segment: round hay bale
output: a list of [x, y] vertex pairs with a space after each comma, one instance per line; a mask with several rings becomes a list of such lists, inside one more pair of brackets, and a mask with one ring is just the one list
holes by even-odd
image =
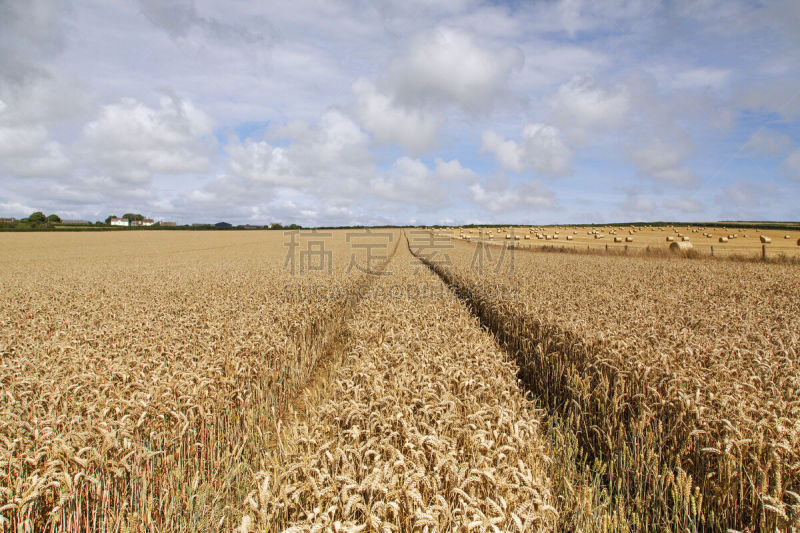
[[783, 237], [786, 239], [790, 239], [790, 235], [787, 234]]
[[687, 241], [682, 241], [680, 242], [672, 242], [669, 247], [673, 253], [678, 253], [685, 254], [694, 247], [693, 246], [692, 243]]
[[614, 237], [614, 241], [615, 243], [619, 243], [623, 242], [623, 241], [622, 237]]
[[687, 236], [682, 236], [682, 241], [688, 241], [691, 239]]
[[760, 238], [760, 242], [763, 243], [771, 243], [771, 238], [764, 235], [761, 235]]
[[567, 238], [565, 239], [569, 240], [573, 240], [573, 236], [571, 235], [569, 235], [565, 237]]
[[674, 237], [670, 236], [667, 236], [666, 239], [667, 242], [671, 242], [674, 241]]
[[627, 242], [633, 242], [633, 238], [631, 237], [626, 237], [625, 240]]
[[729, 239], [726, 237], [719, 237], [719, 242], [722, 243], [728, 242]]

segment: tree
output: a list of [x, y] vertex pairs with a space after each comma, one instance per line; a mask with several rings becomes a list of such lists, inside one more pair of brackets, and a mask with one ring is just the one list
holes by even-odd
[[105, 222], [105, 224], [110, 224], [111, 217], [112, 218], [118, 218], [114, 215], [109, 215], [111, 216], [106, 217]]
[[56, 214], [52, 214], [48, 216], [47, 217], [47, 221], [51, 223], [61, 223], [62, 221], [60, 217]]
[[40, 211], [37, 211], [33, 213], [28, 217], [28, 221], [32, 223], [43, 223], [47, 221], [47, 219], [44, 214]]
[[283, 228], [282, 224], [278, 223], [279, 222], [275, 222], [270, 224], [270, 229], [275, 230], [279, 230]]
[[144, 216], [140, 214], [134, 213], [125, 213], [122, 218], [125, 218], [129, 220], [127, 221], [140, 221], [144, 219]]

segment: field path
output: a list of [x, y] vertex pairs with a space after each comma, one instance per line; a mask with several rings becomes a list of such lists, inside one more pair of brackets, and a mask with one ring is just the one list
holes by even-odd
[[458, 298], [434, 275], [414, 258], [402, 243], [388, 268], [392, 275], [379, 278], [358, 305], [347, 325], [348, 342], [342, 360], [331, 369], [329, 379], [312, 391], [306, 391], [306, 407], [296, 411], [283, 428], [279, 446], [265, 452], [268, 468], [256, 479], [257, 487], [249, 497], [241, 531], [323, 530], [360, 531], [523, 531], [552, 530], [556, 517], [547, 470], [549, 455], [540, 425], [541, 415], [524, 396], [517, 385], [516, 368]]

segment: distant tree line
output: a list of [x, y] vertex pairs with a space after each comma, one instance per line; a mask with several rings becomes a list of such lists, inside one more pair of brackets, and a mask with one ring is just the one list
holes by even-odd
[[[210, 223], [175, 225], [156, 225], [145, 228], [151, 230], [198, 229], [204, 230], [235, 229], [287, 230], [296, 230], [303, 229], [303, 226], [294, 223], [285, 225], [279, 222], [262, 225], [243, 224], [235, 225], [225, 222], [219, 222], [215, 224]], [[41, 211], [35, 211], [27, 217], [18, 220], [0, 217], [0, 228], [23, 231], [33, 229], [44, 230], [63, 223], [62, 218], [56, 213], [47, 215]], [[61, 230], [78, 230], [82, 228], [97, 227], [102, 228], [109, 227], [112, 218], [126, 219], [130, 221], [143, 221], [146, 217], [139, 213], [126, 213], [119, 217], [112, 215], [107, 216], [104, 221], [88, 222], [82, 222], [76, 227], [65, 227]], [[72, 221], [67, 221], [68, 225]]]

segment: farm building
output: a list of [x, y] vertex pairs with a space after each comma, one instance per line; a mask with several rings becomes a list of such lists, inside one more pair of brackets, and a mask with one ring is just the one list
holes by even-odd
[[132, 220], [130, 223], [131, 226], [153, 226], [155, 223], [154, 219], [146, 218], [145, 219], [139, 220]]
[[129, 221], [127, 218], [123, 218], [111, 217], [108, 223], [112, 226], [125, 226], [125, 227], [129, 226]]

